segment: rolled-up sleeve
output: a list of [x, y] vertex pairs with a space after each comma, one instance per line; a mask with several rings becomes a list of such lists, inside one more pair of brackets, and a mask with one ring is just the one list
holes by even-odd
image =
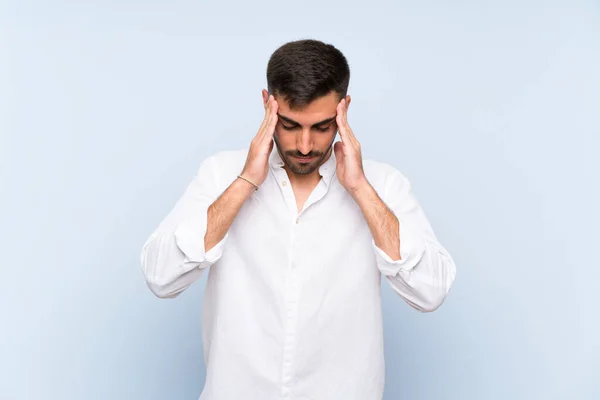
[[400, 253], [401, 260], [394, 260], [381, 249], [372, 241], [378, 268], [390, 284], [393, 290], [403, 298], [412, 307], [423, 312], [430, 312], [436, 310], [444, 301], [456, 276], [456, 266], [450, 254], [439, 242], [422, 208], [418, 202], [412, 190], [410, 182], [398, 171], [392, 168], [386, 179], [382, 199], [399, 220]]
[[158, 297], [165, 298], [175, 297], [199, 278], [204, 270], [219, 260], [223, 252], [223, 248], [228, 238], [228, 234], [217, 244], [206, 252], [204, 245], [204, 239], [207, 229], [207, 218], [208, 208], [219, 197], [218, 166], [218, 160], [217, 155], [213, 155], [202, 162], [195, 176], [177, 203], [146, 241], [141, 252], [141, 266], [147, 283], [152, 292]]

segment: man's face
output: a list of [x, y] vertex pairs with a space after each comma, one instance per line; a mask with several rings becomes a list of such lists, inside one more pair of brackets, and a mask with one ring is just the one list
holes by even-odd
[[288, 170], [295, 174], [302, 175], [311, 174], [327, 160], [330, 155], [337, 130], [336, 117], [336, 108], [339, 102], [339, 94], [332, 92], [327, 95], [315, 100], [301, 109], [291, 110], [284, 98], [276, 98], [278, 105], [278, 121], [275, 128], [274, 137], [276, 147]]

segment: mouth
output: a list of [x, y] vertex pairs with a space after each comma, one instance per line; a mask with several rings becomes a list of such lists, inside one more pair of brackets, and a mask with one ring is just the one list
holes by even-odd
[[316, 159], [316, 157], [296, 157], [294, 156], [295, 159], [302, 163], [306, 163], [312, 161]]

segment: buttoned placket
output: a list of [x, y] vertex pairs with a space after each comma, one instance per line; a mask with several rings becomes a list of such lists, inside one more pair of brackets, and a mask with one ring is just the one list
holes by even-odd
[[286, 317], [282, 367], [282, 386], [281, 394], [284, 399], [291, 399], [292, 394], [291, 390], [294, 361], [294, 355], [296, 340], [298, 293], [298, 259], [300, 259], [299, 249], [302, 244], [302, 238], [300, 234], [303, 230], [300, 225], [302, 214], [313, 204], [317, 202], [324, 197], [327, 191], [327, 186], [321, 179], [306, 201], [301, 211], [299, 213], [295, 197], [288, 175], [285, 170], [278, 164], [273, 170], [273, 175], [282, 193], [289, 211], [291, 225], [289, 242], [290, 250], [289, 262], [286, 279], [285, 302]]

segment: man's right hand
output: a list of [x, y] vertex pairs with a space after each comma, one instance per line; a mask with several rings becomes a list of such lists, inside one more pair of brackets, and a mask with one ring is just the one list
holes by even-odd
[[273, 147], [273, 138], [274, 132], [278, 119], [277, 115], [278, 105], [273, 96], [269, 95], [268, 101], [263, 122], [257, 134], [253, 139], [250, 146], [246, 162], [241, 175], [259, 186], [264, 182], [267, 176], [269, 167], [268, 160]]

